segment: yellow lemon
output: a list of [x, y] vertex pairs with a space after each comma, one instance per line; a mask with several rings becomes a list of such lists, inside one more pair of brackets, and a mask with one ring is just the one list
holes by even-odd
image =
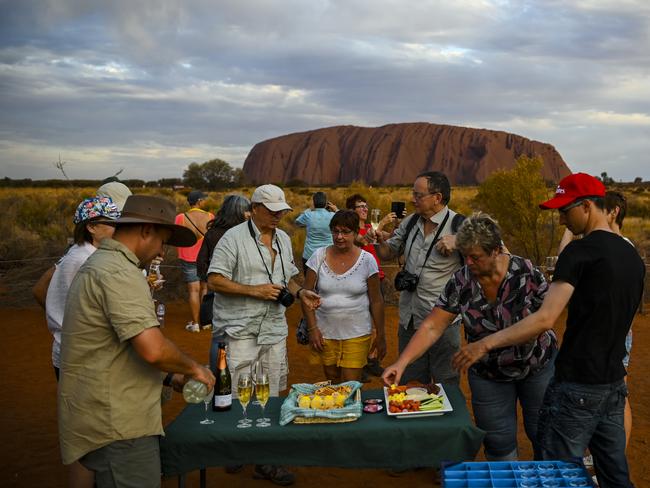
[[305, 395], [300, 395], [298, 404], [300, 408], [310, 408], [311, 402], [311, 400], [309, 396]]
[[325, 409], [329, 409], [334, 407], [335, 403], [334, 399], [332, 395], [329, 395], [325, 397], [324, 401], [324, 405], [323, 405]]
[[315, 395], [311, 401], [311, 408], [314, 409], [318, 409], [322, 408], [323, 403], [323, 399], [321, 396]]
[[345, 395], [338, 395], [335, 399], [335, 404], [337, 408], [343, 407], [345, 403], [346, 397]]

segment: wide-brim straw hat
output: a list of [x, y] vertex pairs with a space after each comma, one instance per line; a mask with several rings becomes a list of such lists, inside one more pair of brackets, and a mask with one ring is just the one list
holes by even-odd
[[173, 202], [161, 197], [142, 195], [131, 195], [127, 199], [122, 211], [120, 218], [115, 221], [115, 225], [135, 223], [145, 223], [158, 225], [170, 229], [172, 233], [171, 237], [167, 240], [167, 244], [178, 247], [188, 247], [194, 245], [197, 239], [194, 233], [189, 229], [183, 226], [175, 224], [176, 207]]

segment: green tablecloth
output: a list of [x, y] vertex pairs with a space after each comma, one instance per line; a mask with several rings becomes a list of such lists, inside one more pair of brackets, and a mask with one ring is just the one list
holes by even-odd
[[[386, 413], [364, 414], [355, 422], [336, 424], [292, 424], [279, 427], [278, 420], [282, 398], [271, 398], [266, 408], [266, 416], [273, 419], [272, 427], [239, 429], [234, 425], [242, 416], [240, 404], [235, 400], [230, 412], [209, 412], [208, 416], [216, 421], [211, 425], [200, 425], [204, 412], [203, 404], [189, 405], [165, 428], [166, 436], [161, 439], [161, 454], [163, 475], [173, 476], [208, 467], [241, 464], [269, 464], [295, 466], [325, 466], [355, 468], [405, 468], [423, 466], [439, 466], [441, 461], [462, 461], [474, 459], [485, 433], [474, 426], [467, 410], [464, 397], [458, 387], [443, 385], [455, 411], [441, 416], [401, 419], [387, 417]], [[261, 416], [260, 406], [248, 405], [249, 418], [255, 419]], [[384, 398], [381, 389], [363, 392], [363, 398]]]

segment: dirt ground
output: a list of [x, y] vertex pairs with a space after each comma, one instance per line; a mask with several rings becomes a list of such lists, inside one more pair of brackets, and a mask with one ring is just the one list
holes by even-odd
[[[66, 485], [66, 469], [61, 465], [58, 447], [56, 417], [56, 383], [50, 360], [51, 337], [47, 330], [43, 312], [37, 306], [26, 308], [0, 308], [4, 335], [0, 357], [1, 384], [0, 409], [2, 413], [0, 420], [0, 487], [57, 487]], [[649, 447], [650, 411], [646, 400], [650, 387], [645, 375], [650, 373], [650, 315], [637, 315], [634, 324], [634, 345], [630, 369], [629, 383], [634, 419], [632, 438], [628, 451], [633, 480], [638, 488], [650, 486], [650, 458], [647, 454]], [[415, 486], [438, 486], [434, 470], [428, 469], [407, 473], [397, 479], [380, 470], [323, 469], [317, 468], [294, 468], [297, 475], [296, 486], [336, 486], [340, 488], [363, 487], [379, 488], [398, 485]], [[210, 333], [190, 334], [183, 329], [189, 311], [183, 302], [168, 303], [167, 324], [163, 332], [199, 362], [207, 362]], [[306, 357], [306, 347], [296, 345], [293, 326], [289, 329], [290, 383], [322, 380], [322, 373], [309, 367]], [[252, 480], [252, 467], [246, 467], [243, 472], [233, 475], [225, 474], [221, 468], [208, 469], [208, 486], [260, 487], [273, 485], [267, 482]], [[389, 364], [396, 356], [395, 330], [396, 318], [396, 307], [387, 307], [387, 333], [389, 354], [383, 364]], [[163, 407], [164, 423], [170, 422], [184, 406], [181, 395], [175, 394], [174, 399]], [[520, 425], [520, 450], [522, 459], [530, 459], [531, 450]], [[187, 487], [198, 486], [198, 473], [188, 476]], [[296, 324], [297, 306], [289, 311], [290, 324]], [[163, 486], [167, 488], [177, 486], [175, 479], [163, 480]], [[365, 387], [376, 388], [381, 384], [376, 378]], [[563, 316], [557, 327], [560, 336], [563, 330]], [[462, 387], [467, 397], [467, 383], [465, 378]]]

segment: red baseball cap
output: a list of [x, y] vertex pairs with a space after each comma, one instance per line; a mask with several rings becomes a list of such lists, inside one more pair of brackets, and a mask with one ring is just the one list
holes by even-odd
[[578, 198], [593, 197], [605, 197], [605, 186], [600, 180], [590, 175], [583, 173], [576, 173], [563, 178], [557, 186], [555, 197], [538, 205], [543, 209], [557, 209], [565, 206], [573, 202]]

